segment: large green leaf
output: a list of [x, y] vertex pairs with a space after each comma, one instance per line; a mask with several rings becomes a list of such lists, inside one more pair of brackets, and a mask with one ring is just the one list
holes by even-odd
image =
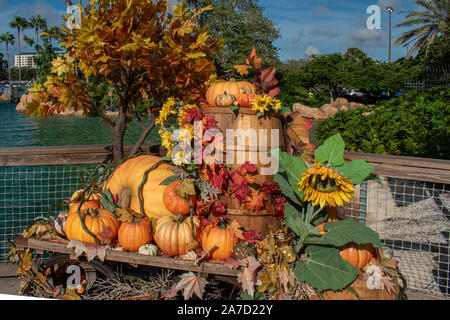
[[327, 139], [325, 141], [320, 147], [318, 147], [315, 153], [315, 158], [316, 162], [326, 163], [326, 162], [336, 167], [342, 166], [345, 162], [344, 157], [345, 146], [345, 142], [339, 134], [335, 134]]
[[306, 171], [307, 167], [303, 159], [289, 154], [285, 152], [281, 151], [280, 154], [280, 164], [285, 171], [286, 176], [291, 187], [296, 190], [299, 181], [303, 173]]
[[305, 282], [321, 291], [330, 290], [342, 290], [355, 280], [360, 271], [348, 262], [342, 259], [337, 248], [311, 245], [306, 248], [305, 252], [308, 256], [307, 260], [298, 262], [295, 268], [294, 273], [299, 280]]
[[279, 173], [274, 176], [274, 181], [278, 183], [280, 189], [283, 195], [294, 203], [298, 205], [302, 205], [300, 199], [302, 198], [302, 194], [296, 189], [295, 189], [290, 185], [285, 176], [283, 172], [283, 174], [279, 172]]
[[364, 244], [371, 243], [377, 247], [382, 247], [378, 233], [367, 227], [361, 224], [356, 223], [352, 218], [340, 221], [326, 223], [323, 228], [326, 234], [319, 238], [313, 237], [305, 239], [305, 243], [309, 243], [329, 245], [336, 247], [342, 247], [349, 243], [353, 242], [357, 244]]
[[366, 180], [370, 175], [375, 168], [374, 166], [361, 159], [355, 159], [350, 162], [345, 163], [337, 169], [342, 175], [350, 180], [354, 185], [360, 184]]

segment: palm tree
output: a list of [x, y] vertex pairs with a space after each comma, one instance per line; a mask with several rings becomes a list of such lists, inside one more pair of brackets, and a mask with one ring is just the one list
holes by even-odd
[[36, 37], [36, 44], [39, 45], [39, 29], [45, 29], [46, 24], [46, 20], [40, 17], [42, 16], [38, 15], [30, 18], [30, 26], [35, 29]]
[[395, 44], [398, 45], [408, 46], [414, 42], [413, 46], [408, 51], [406, 57], [410, 57], [415, 52], [423, 47], [427, 47], [426, 56], [428, 53], [428, 47], [434, 40], [438, 34], [448, 33], [450, 24], [450, 0], [415, 0], [416, 4], [425, 10], [417, 10], [407, 11], [407, 15], [405, 21], [397, 25], [397, 27], [419, 26], [417, 28], [405, 32], [396, 39]]
[[14, 45], [14, 35], [9, 33], [10, 32], [7, 32], [0, 35], [0, 42], [6, 43], [5, 44], [6, 50], [6, 57], [8, 70], [9, 84], [9, 88], [11, 91], [11, 71], [9, 55], [8, 45]]
[[19, 86], [21, 86], [21, 70], [20, 51], [20, 32], [29, 27], [29, 25], [26, 19], [19, 16], [15, 16], [14, 19], [9, 23], [9, 27], [17, 29], [17, 33], [18, 35], [17, 39], [18, 43], [18, 47], [19, 65]]

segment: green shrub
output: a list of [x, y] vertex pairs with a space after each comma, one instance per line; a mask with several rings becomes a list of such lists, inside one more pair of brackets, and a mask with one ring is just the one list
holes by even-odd
[[[340, 133], [344, 140], [348, 151], [422, 157], [450, 159], [450, 89], [442, 88], [434, 88], [421, 93], [411, 92], [402, 97], [380, 102], [376, 105], [368, 109], [361, 109], [339, 112], [333, 117], [322, 122], [318, 127], [316, 134], [316, 140], [319, 145], [327, 138], [336, 133]], [[363, 116], [364, 112], [373, 112], [369, 115]]]

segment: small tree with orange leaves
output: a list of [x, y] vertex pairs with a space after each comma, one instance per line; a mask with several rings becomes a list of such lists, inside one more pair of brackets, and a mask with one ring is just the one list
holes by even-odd
[[[63, 26], [59, 44], [68, 50], [65, 55], [53, 61], [52, 73], [43, 84], [36, 84], [30, 90], [33, 95], [33, 100], [27, 107], [28, 115], [47, 117], [61, 112], [68, 108], [87, 112], [95, 110], [109, 126], [114, 137], [113, 150], [114, 162], [124, 159], [123, 138], [129, 121], [134, 118], [141, 122], [143, 131], [131, 153], [136, 153], [154, 126], [154, 122], [149, 126], [144, 126], [142, 119], [143, 113], [137, 107], [139, 100], [152, 98], [152, 106], [144, 111], [146, 117], [159, 109], [165, 100], [170, 97], [192, 102], [198, 101], [203, 96], [208, 83], [215, 71], [212, 56], [221, 46], [220, 41], [210, 41], [207, 29], [198, 27], [195, 21], [199, 14], [208, 9], [190, 10], [182, 3], [171, 8], [168, 0], [92, 0], [82, 9], [82, 25], [78, 28], [70, 29]], [[118, 114], [115, 120], [108, 118], [100, 106], [92, 101], [87, 90], [85, 77], [103, 77], [115, 91], [118, 98]]]

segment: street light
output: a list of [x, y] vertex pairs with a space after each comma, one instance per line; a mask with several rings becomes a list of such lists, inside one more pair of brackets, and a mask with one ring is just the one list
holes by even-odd
[[389, 64], [391, 61], [391, 15], [394, 9], [391, 7], [387, 7], [387, 11], [389, 12]]

